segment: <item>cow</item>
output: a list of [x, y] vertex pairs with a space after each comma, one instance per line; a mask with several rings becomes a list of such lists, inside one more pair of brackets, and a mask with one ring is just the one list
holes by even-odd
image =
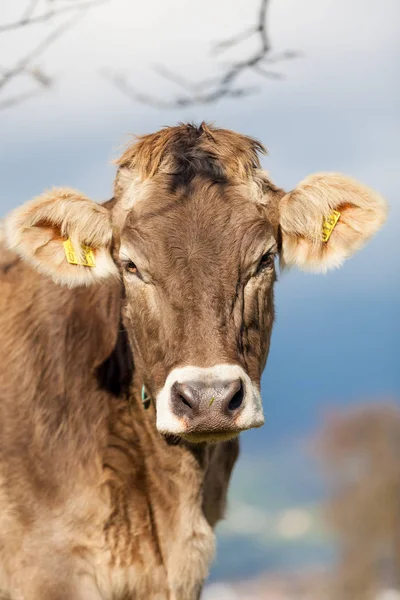
[[259, 382], [267, 359], [274, 316], [275, 257], [285, 266], [323, 272], [340, 265], [378, 231], [387, 216], [385, 200], [369, 188], [343, 175], [328, 173], [310, 175], [289, 193], [275, 185], [259, 163], [264, 147], [255, 139], [203, 123], [199, 126], [182, 124], [137, 138], [118, 159], [113, 198], [100, 205], [74, 189], [56, 187], [13, 211], [4, 221], [0, 271], [0, 596], [13, 600], [198, 600], [214, 554], [214, 527], [224, 514], [229, 479], [238, 454], [238, 434], [264, 424]]

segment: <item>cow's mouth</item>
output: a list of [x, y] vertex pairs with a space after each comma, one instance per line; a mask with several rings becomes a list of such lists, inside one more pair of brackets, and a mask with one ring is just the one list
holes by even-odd
[[179, 436], [186, 441], [195, 444], [203, 443], [205, 442], [213, 444], [233, 439], [239, 435], [240, 431], [213, 431], [209, 432], [197, 432], [183, 433]]

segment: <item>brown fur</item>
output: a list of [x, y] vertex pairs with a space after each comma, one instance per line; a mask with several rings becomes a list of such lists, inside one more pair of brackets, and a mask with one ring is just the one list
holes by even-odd
[[258, 140], [227, 130], [210, 127], [203, 122], [200, 127], [189, 125], [179, 125], [175, 127], [167, 127], [153, 134], [138, 137], [136, 143], [130, 145], [117, 161], [119, 168], [126, 168], [137, 172], [142, 180], [153, 177], [159, 170], [172, 175], [186, 176], [186, 180], [202, 172], [212, 175], [212, 179], [237, 180], [245, 180], [252, 177], [254, 170], [260, 168], [259, 153], [266, 153], [265, 149]]
[[[239, 365], [257, 388], [267, 358], [273, 319], [274, 255], [280, 251], [287, 264], [317, 263], [319, 255], [301, 254], [302, 237], [320, 246], [320, 229], [327, 210], [341, 205], [346, 216], [324, 250], [334, 256], [340, 239], [339, 255], [351, 232], [350, 249], [358, 248], [383, 220], [382, 207], [366, 188], [351, 187], [342, 177], [311, 180], [286, 196], [261, 169], [257, 154], [264, 150], [256, 140], [204, 125], [197, 127], [183, 125], [140, 138], [119, 160], [114, 199], [101, 207], [74, 190], [54, 190], [14, 211], [6, 223], [7, 240], [16, 253], [3, 249], [0, 265], [0, 361], [3, 366], [0, 379], [0, 592], [14, 600], [197, 600], [215, 548], [213, 526], [223, 517], [229, 480], [238, 452], [238, 439], [213, 445], [194, 445], [157, 433], [155, 399], [172, 368], [190, 364], [202, 367], [228, 363]], [[92, 245], [98, 262], [95, 269], [67, 264], [63, 256], [62, 241], [69, 236], [78, 253], [82, 244]], [[154, 401], [146, 412], [139, 397], [143, 382]], [[132, 260], [140, 270], [135, 276], [128, 267]], [[50, 278], [73, 289], [56, 285]]]

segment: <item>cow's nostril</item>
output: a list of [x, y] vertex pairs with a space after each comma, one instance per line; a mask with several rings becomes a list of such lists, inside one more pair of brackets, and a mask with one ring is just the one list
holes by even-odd
[[181, 401], [184, 404], [191, 409], [192, 409], [192, 405], [190, 403], [184, 396], [180, 394], [178, 397]]
[[244, 392], [243, 385], [244, 384], [240, 383], [240, 388], [239, 388], [231, 399], [228, 405], [228, 409], [231, 411], [238, 409], [242, 404], [244, 397]]
[[187, 416], [192, 416], [198, 412], [199, 406], [199, 401], [198, 394], [194, 385], [190, 385], [187, 383], [183, 383], [175, 382], [172, 387], [171, 392], [171, 403], [175, 412]]

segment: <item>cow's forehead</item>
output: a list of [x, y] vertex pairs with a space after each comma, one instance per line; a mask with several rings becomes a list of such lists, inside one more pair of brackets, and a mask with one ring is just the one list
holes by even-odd
[[209, 254], [210, 248], [219, 254], [225, 250], [230, 251], [241, 246], [252, 247], [274, 236], [274, 228], [269, 217], [268, 207], [258, 205], [252, 199], [244, 186], [217, 185], [212, 182], [199, 179], [181, 189], [172, 191], [156, 185], [146, 190], [146, 196], [141, 198], [132, 208], [127, 216], [121, 237], [124, 242], [135, 243], [154, 251], [168, 246], [199, 252], [203, 248], [205, 256]]

